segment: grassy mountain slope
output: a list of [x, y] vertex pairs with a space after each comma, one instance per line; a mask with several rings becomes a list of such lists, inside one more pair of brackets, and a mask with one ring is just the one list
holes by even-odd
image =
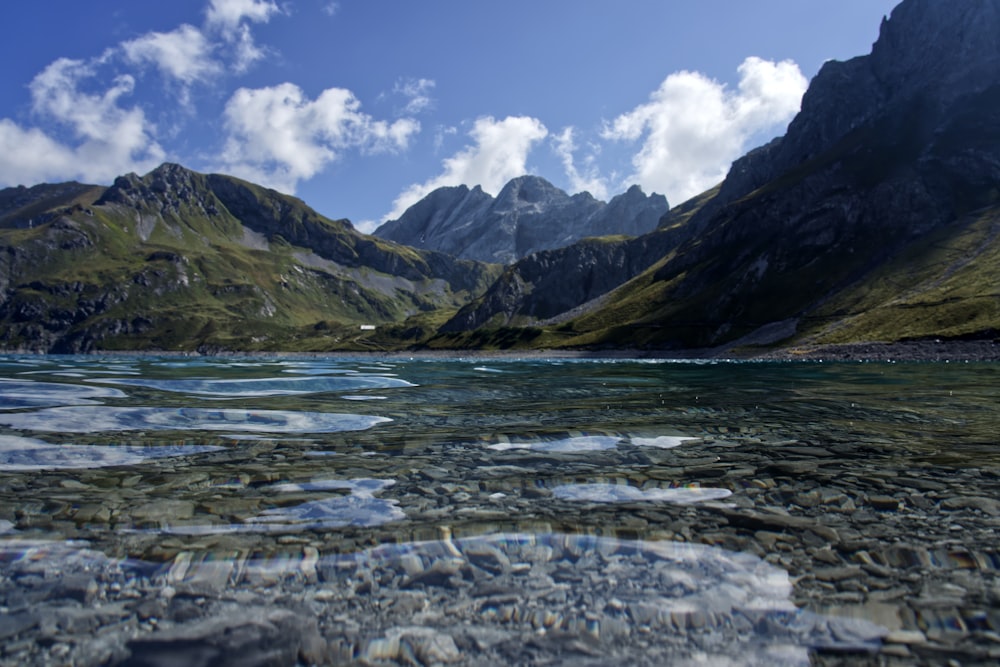
[[230, 177], [196, 174], [175, 165], [165, 165], [141, 178], [134, 175], [119, 178], [111, 188], [45, 186], [29, 205], [3, 205], [15, 199], [9, 189], [0, 200], [0, 345], [9, 349], [72, 351], [95, 349], [364, 349], [366, 344], [359, 325], [397, 322], [422, 312], [455, 309], [484, 289], [500, 268], [414, 250], [360, 234], [347, 223], [321, 217], [298, 200]]
[[821, 306], [809, 319], [803, 340], [818, 343], [842, 343], [860, 340], [887, 340], [937, 338], [1000, 338], [1000, 205], [970, 214], [952, 225], [914, 243], [866, 278]]

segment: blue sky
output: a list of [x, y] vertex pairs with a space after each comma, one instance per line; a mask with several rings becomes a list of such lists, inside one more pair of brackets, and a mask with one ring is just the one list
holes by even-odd
[[570, 193], [586, 190], [605, 200], [638, 182], [646, 192], [665, 193], [673, 206], [721, 180], [733, 158], [785, 131], [808, 82], [825, 60], [866, 54], [896, 0], [503, 0], [174, 0], [162, 3], [113, 0], [15, 2], [4, 8], [5, 38], [0, 45], [0, 187], [70, 180], [106, 184], [126, 172], [144, 173], [167, 160], [201, 171], [229, 173], [297, 195], [326, 216], [349, 219], [365, 231], [394, 216], [435, 187], [465, 183], [496, 193], [508, 179], [526, 173], [539, 174]]

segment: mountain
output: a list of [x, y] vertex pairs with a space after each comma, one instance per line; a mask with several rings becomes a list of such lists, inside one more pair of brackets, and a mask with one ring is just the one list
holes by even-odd
[[[722, 184], [666, 212], [666, 200], [634, 188], [605, 204], [584, 193], [570, 197], [542, 179], [528, 176], [510, 181], [496, 198], [465, 186], [437, 190], [378, 232], [422, 249], [359, 233], [347, 221], [324, 218], [299, 200], [229, 176], [199, 174], [169, 163], [144, 176], [122, 175], [110, 188], [70, 182], [0, 190], [0, 349], [63, 352], [105, 350], [298, 350], [438, 348], [646, 348], [659, 350], [730, 349], [918, 339], [1000, 340], [1000, 0], [903, 0], [883, 23], [871, 54], [822, 66], [785, 135], [735, 161]], [[489, 264], [456, 256], [490, 258]]]
[[[545, 261], [561, 268], [557, 279], [538, 269], [539, 258], [526, 258], [506, 269], [496, 284], [444, 325], [435, 345], [480, 345], [497, 337], [477, 327], [531, 326], [530, 336], [505, 336], [535, 346], [630, 346], [674, 349], [783, 343], [792, 344], [921, 338], [996, 338], [1000, 329], [1000, 36], [1000, 0], [942, 3], [935, 0], [904, 0], [883, 23], [871, 53], [845, 62], [828, 61], [813, 80], [786, 135], [736, 161], [722, 185], [665, 215], [657, 231], [589, 262], [572, 258], [593, 255], [593, 244], [579, 244], [553, 252]], [[579, 290], [579, 284], [595, 284], [597, 289]]]
[[461, 258], [508, 264], [537, 251], [562, 247], [587, 237], [615, 235], [637, 236], [653, 230], [669, 207], [664, 196], [655, 194], [646, 196], [637, 185], [606, 203], [596, 199], [586, 192], [571, 196], [538, 176], [523, 176], [510, 180], [495, 198], [476, 186], [471, 189], [465, 186], [439, 188], [406, 210], [399, 219], [385, 223], [375, 230], [374, 235], [406, 245], [444, 252]]
[[0, 190], [0, 348], [71, 353], [96, 349], [359, 349], [369, 344], [359, 325], [379, 325], [450, 312], [484, 290], [498, 274], [501, 267], [461, 260], [442, 253], [415, 250], [359, 233], [347, 221], [326, 219], [294, 198], [227, 176], [201, 174], [168, 163], [141, 177], [134, 174], [119, 177], [110, 188], [68, 182]]

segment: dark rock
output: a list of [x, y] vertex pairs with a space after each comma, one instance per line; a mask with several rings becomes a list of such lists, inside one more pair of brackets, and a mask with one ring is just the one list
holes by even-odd
[[899, 509], [900, 503], [898, 499], [888, 496], [883, 496], [877, 495], [875, 496], [869, 496], [868, 502], [874, 509], [882, 511], [894, 511]]
[[0, 640], [6, 640], [34, 627], [39, 623], [39, 618], [37, 614], [32, 612], [25, 611], [16, 613], [8, 613], [0, 614]]
[[63, 575], [50, 593], [50, 598], [55, 599], [62, 598], [75, 600], [84, 604], [90, 604], [98, 594], [99, 590], [97, 581], [87, 573]]
[[132, 656], [123, 664], [127, 667], [265, 667], [294, 666], [302, 653], [306, 654], [311, 662], [320, 662], [325, 650], [325, 642], [319, 634], [316, 620], [284, 609], [248, 607], [136, 638], [127, 643]]
[[944, 509], [949, 510], [972, 509], [980, 511], [990, 516], [1000, 516], [1000, 501], [993, 498], [977, 496], [957, 496], [942, 501], [940, 506]]

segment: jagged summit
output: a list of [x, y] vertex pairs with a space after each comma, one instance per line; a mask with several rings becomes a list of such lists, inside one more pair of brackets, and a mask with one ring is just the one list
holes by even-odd
[[824, 64], [804, 95], [800, 112], [791, 122], [785, 135], [735, 161], [714, 202], [703, 210], [699, 219], [704, 220], [722, 206], [743, 196], [827, 150], [849, 134], [870, 125], [877, 118], [895, 117], [908, 126], [914, 139], [926, 145], [945, 120], [957, 116], [963, 108], [998, 85], [1000, 74], [1000, 0], [965, 0], [955, 3], [932, 0], [907, 0], [899, 4], [881, 24], [880, 33], [869, 54], [842, 61], [831, 60]]
[[507, 264], [540, 250], [562, 247], [589, 236], [618, 235], [637, 236], [654, 229], [668, 207], [665, 197], [654, 194], [647, 197], [637, 185], [606, 203], [585, 192], [571, 196], [540, 176], [526, 175], [510, 180], [494, 198], [477, 186], [471, 189], [465, 186], [439, 188], [411, 207], [397, 220], [385, 223], [375, 231], [375, 235], [411, 246], [442, 251], [463, 258]]
[[[772, 343], [798, 335], [797, 340], [835, 342], [900, 339], [906, 337], [995, 337], [1000, 324], [997, 295], [1000, 224], [1000, 0], [965, 0], [957, 4], [931, 0], [904, 0], [883, 23], [872, 53], [842, 62], [827, 62], [811, 83], [785, 135], [737, 160], [717, 191], [706, 193], [666, 215], [658, 231], [627, 245], [596, 248], [582, 243], [518, 262], [480, 299], [461, 310], [442, 330], [453, 333], [488, 326], [558, 326], [560, 344], [674, 347], [709, 347], [742, 341]], [[622, 259], [647, 258], [645, 271], [628, 270]], [[541, 268], [542, 264], [560, 267], [557, 278]]]
[[[377, 232], [410, 248], [359, 233], [345, 221], [324, 218], [297, 199], [226, 175], [200, 174], [168, 163], [143, 176], [126, 174], [108, 188], [71, 183], [0, 190], [0, 348], [41, 350], [136, 349], [359, 349], [359, 345], [454, 347], [649, 347], [661, 350], [750, 345], [891, 341], [918, 338], [996, 338], [1000, 320], [1000, 0], [904, 0], [884, 23], [870, 55], [827, 63], [815, 77], [787, 134], [735, 161], [724, 183], [668, 212], [665, 198], [632, 187], [605, 204], [585, 192], [571, 196], [536, 175], [514, 178], [495, 197], [478, 187], [459, 186], [437, 189]], [[375, 324], [378, 337], [358, 339]], [[455, 257], [490, 259], [487, 265]]]

